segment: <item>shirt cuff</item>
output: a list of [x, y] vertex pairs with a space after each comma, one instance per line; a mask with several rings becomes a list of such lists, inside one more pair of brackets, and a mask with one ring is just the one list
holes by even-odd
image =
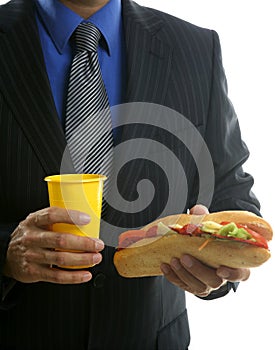
[[235, 293], [240, 282], [227, 282], [226, 284], [222, 285], [219, 289], [215, 290], [212, 291], [208, 296], [204, 297], [196, 296], [199, 298], [205, 300], [211, 300], [216, 299], [222, 297], [226, 295], [230, 292], [231, 288]]

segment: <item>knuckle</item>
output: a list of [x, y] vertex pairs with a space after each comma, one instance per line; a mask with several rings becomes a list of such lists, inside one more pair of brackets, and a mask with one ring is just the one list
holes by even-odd
[[66, 239], [64, 234], [60, 233], [56, 233], [55, 238], [55, 244], [56, 248], [64, 249], [66, 245]]
[[26, 226], [26, 220], [19, 222], [18, 226], [16, 228], [11, 235], [11, 240], [17, 239], [22, 237], [23, 234], [25, 230]]
[[60, 208], [53, 206], [49, 207], [45, 210], [47, 211], [50, 216], [51, 217], [55, 217], [58, 209], [59, 211], [60, 209]]
[[71, 238], [73, 239], [74, 243], [78, 248], [80, 250], [87, 252], [93, 252], [97, 249], [95, 249], [95, 245], [93, 241], [89, 238], [81, 236], [72, 236]]
[[71, 272], [73, 273], [64, 273], [64, 271], [57, 269], [55, 269], [55, 272], [52, 277], [53, 282], [59, 284], [68, 284], [68, 283], [72, 284], [79, 283], [80, 281], [80, 279], [77, 273]]
[[80, 256], [77, 262], [77, 264], [81, 265], [90, 266], [94, 266], [92, 265], [99, 263], [95, 259], [93, 255], [94, 254], [90, 254], [84, 253], [86, 254], [80, 254]]
[[55, 222], [56, 222], [56, 208], [54, 207], [49, 207], [36, 213], [35, 222], [38, 223], [43, 223], [42, 225], [44, 226], [49, 225]]
[[25, 220], [19, 222], [17, 229], [18, 227], [18, 230], [22, 230], [25, 226], [27, 221], [27, 217]]
[[27, 217], [25, 220], [19, 222], [18, 226], [17, 227], [17, 231], [20, 231], [18, 232], [23, 233], [29, 225], [29, 221]]
[[37, 213], [33, 212], [29, 214], [28, 215], [24, 221], [22, 222], [27, 222], [32, 221], [36, 214]]
[[37, 225], [39, 221], [39, 217], [41, 216], [43, 211], [41, 210], [42, 211], [33, 212], [29, 214], [23, 222], [24, 225]]
[[55, 208], [53, 207], [48, 207], [44, 212], [43, 214], [39, 214], [44, 216], [44, 221], [51, 222], [53, 222], [55, 219]]
[[34, 266], [26, 261], [23, 261], [22, 264], [22, 271], [25, 275], [33, 277], [36, 275], [36, 270]]
[[23, 247], [26, 246], [24, 247], [30, 246], [32, 242], [32, 238], [31, 231], [27, 228], [25, 227], [23, 231], [22, 229], [21, 242], [21, 243]]
[[63, 254], [59, 252], [55, 255], [55, 264], [58, 266], [66, 265], [66, 260]]
[[61, 271], [57, 269], [56, 269], [54, 274], [53, 274], [52, 278], [55, 283], [62, 283], [63, 280], [62, 275], [63, 277], [62, 271]]
[[71, 274], [70, 279], [70, 283], [75, 284], [80, 282], [80, 278], [78, 274]]
[[87, 251], [94, 250], [94, 246], [93, 242], [90, 238], [81, 236], [74, 236], [72, 237], [75, 242], [82, 250]]
[[23, 254], [23, 260], [25, 263], [26, 264], [30, 264], [34, 259], [34, 254], [31, 252], [27, 250], [27, 252], [26, 250]]

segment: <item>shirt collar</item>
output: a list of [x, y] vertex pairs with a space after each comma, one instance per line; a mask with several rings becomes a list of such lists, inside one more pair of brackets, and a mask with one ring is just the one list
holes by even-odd
[[[37, 0], [37, 10], [51, 38], [60, 54], [62, 54], [71, 36], [77, 27], [83, 20], [83, 18], [68, 8], [59, 1], [57, 0]], [[110, 0], [107, 4], [87, 20], [95, 25], [101, 32], [105, 39], [108, 49], [109, 56], [111, 55], [117, 43], [117, 38], [121, 33], [122, 24], [121, 11], [121, 0]]]

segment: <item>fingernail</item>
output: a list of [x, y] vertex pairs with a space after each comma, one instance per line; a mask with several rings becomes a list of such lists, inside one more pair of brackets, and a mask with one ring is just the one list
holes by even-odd
[[100, 240], [95, 240], [95, 250], [100, 251], [104, 249], [104, 242]]
[[176, 270], [180, 270], [182, 267], [182, 266], [178, 259], [173, 258], [171, 261], [171, 263], [172, 267]]
[[224, 278], [225, 278], [225, 279], [229, 277], [230, 275], [228, 271], [229, 270], [223, 269], [222, 269], [217, 272], [217, 273], [219, 277]]
[[82, 278], [83, 282], [86, 282], [90, 280], [92, 276], [91, 273], [87, 273], [83, 274]]
[[84, 225], [89, 223], [91, 219], [89, 215], [84, 213], [80, 213], [82, 214], [79, 214], [79, 217], [80, 225]]
[[100, 263], [102, 259], [100, 254], [95, 254], [93, 257], [93, 263], [96, 264]]
[[184, 255], [181, 259], [182, 264], [186, 267], [189, 268], [191, 268], [193, 266], [193, 262], [191, 258], [188, 256]]
[[165, 264], [162, 264], [161, 267], [162, 272], [165, 274], [169, 274], [170, 270], [169, 266]]

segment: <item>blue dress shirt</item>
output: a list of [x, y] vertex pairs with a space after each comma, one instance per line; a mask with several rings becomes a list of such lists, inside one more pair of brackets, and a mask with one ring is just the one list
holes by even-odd
[[[62, 124], [64, 124], [65, 114], [66, 94], [69, 80], [70, 68], [74, 53], [74, 47], [70, 39], [76, 28], [84, 19], [57, 0], [37, 0], [37, 23], [48, 76], [53, 96], [58, 114]], [[106, 44], [105, 46], [99, 46], [98, 52], [102, 75], [111, 107], [112, 106], [122, 103], [126, 72], [125, 65], [125, 53], [123, 28], [121, 6], [121, 0], [110, 0], [107, 4], [87, 20], [95, 25], [101, 32], [104, 37]]]

